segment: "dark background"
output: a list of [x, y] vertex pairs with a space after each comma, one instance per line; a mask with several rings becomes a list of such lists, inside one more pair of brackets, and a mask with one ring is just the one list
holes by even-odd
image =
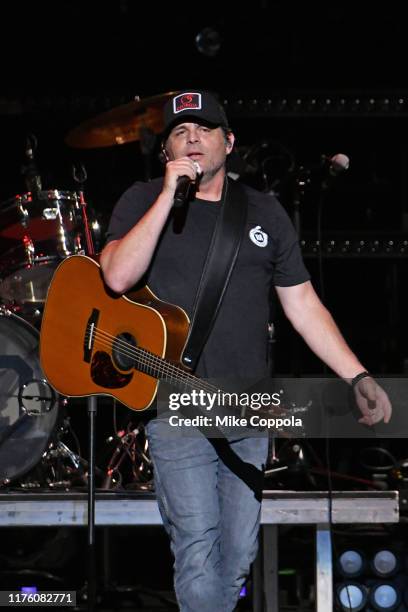
[[[27, 136], [36, 136], [35, 160], [45, 189], [76, 190], [71, 165], [82, 163], [88, 174], [84, 194], [90, 210], [102, 225], [101, 248], [108, 219], [117, 198], [133, 181], [160, 174], [157, 134], [149, 155], [142, 155], [140, 140], [106, 148], [76, 149], [65, 144], [67, 134], [85, 121], [140, 97], [142, 106], [150, 97], [185, 88], [212, 89], [224, 103], [238, 143], [231, 166], [244, 180], [264, 191], [274, 191], [293, 217], [295, 194], [300, 195], [300, 231], [306, 262], [316, 286], [347, 339], [367, 368], [380, 375], [408, 373], [407, 273], [408, 207], [408, 103], [406, 22], [401, 2], [296, 2], [288, 0], [254, 0], [249, 3], [227, 2], [165, 3], [130, 0], [69, 0], [27, 2], [16, 0], [0, 3], [0, 218], [10, 199], [28, 190], [20, 169], [26, 162]], [[276, 371], [290, 374], [322, 374], [322, 364], [294, 336], [278, 308], [273, 314], [276, 335], [273, 350]], [[361, 466], [359, 441], [340, 441], [332, 446], [332, 467], [346, 477], [333, 483], [336, 488], [361, 487], [346, 479], [350, 474], [372, 479], [373, 473]], [[284, 443], [280, 460], [293, 468], [286, 479], [268, 481], [268, 487], [307, 488], [312, 485], [304, 470], [315, 462], [316, 454], [326, 464], [326, 449], [317, 443], [304, 446], [307, 461], [301, 470]], [[98, 416], [98, 466], [104, 470], [113, 451], [106, 440], [115, 430], [110, 401], [105, 400]], [[350, 168], [333, 181], [330, 191], [322, 193], [320, 156], [342, 152], [350, 157]], [[86, 455], [86, 410], [83, 402], [71, 401], [66, 411], [83, 446], [79, 450], [68, 436], [66, 444], [80, 455]], [[406, 455], [404, 441], [377, 440], [382, 449], [401, 461]], [[295, 190], [302, 166], [315, 169], [303, 195]], [[140, 542], [153, 558], [159, 548], [167, 556], [167, 542], [148, 540], [149, 534]], [[322, 211], [322, 262], [319, 268], [315, 246], [319, 205]], [[130, 417], [119, 406], [116, 424], [123, 425]], [[165, 588], [171, 583], [170, 559], [166, 559]], [[396, 488], [395, 474], [385, 486]], [[23, 559], [28, 556], [26, 540], [21, 553]], [[128, 463], [123, 477], [132, 480]], [[325, 477], [316, 486], [327, 488]], [[20, 565], [9, 558], [11, 568]]]
[[[200, 5], [176, 6], [127, 0], [37, 2], [14, 1], [1, 5], [0, 148], [0, 211], [27, 189], [21, 168], [26, 164], [27, 137], [36, 137], [35, 161], [44, 189], [76, 190], [71, 167], [82, 163], [86, 169], [85, 198], [91, 213], [103, 229], [96, 247], [102, 248], [107, 221], [118, 197], [134, 180], [150, 178], [162, 172], [158, 157], [159, 134], [154, 134], [149, 153], [143, 152], [140, 139], [115, 146], [80, 149], [68, 146], [65, 140], [73, 129], [109, 110], [119, 109], [139, 96], [142, 109], [152, 97], [187, 87], [208, 88], [217, 94], [225, 106], [238, 142], [230, 166], [244, 180], [262, 190], [276, 193], [293, 218], [295, 200], [299, 199], [300, 233], [305, 259], [315, 285], [350, 344], [367, 368], [378, 374], [402, 374], [408, 372], [408, 338], [406, 277], [408, 238], [408, 88], [406, 82], [407, 42], [400, 4], [392, 1], [386, 7], [363, 3], [292, 2], [260, 0], [240, 8], [236, 3], [208, 1]], [[323, 373], [322, 365], [293, 334], [277, 306], [271, 315], [275, 324], [274, 358], [276, 371], [288, 374]], [[322, 191], [322, 155], [331, 156], [340, 152], [350, 157], [350, 168], [332, 181], [329, 191]], [[312, 170], [305, 191], [298, 191], [302, 166]], [[316, 240], [321, 239], [321, 266], [317, 258]], [[318, 229], [318, 209], [321, 213], [321, 236]]]
[[[2, 71], [0, 95], [1, 165], [0, 197], [3, 202], [26, 190], [20, 168], [25, 162], [26, 137], [33, 133], [38, 142], [35, 157], [44, 189], [75, 189], [71, 164], [83, 163], [88, 173], [85, 198], [104, 229], [116, 199], [135, 180], [159, 174], [162, 168], [157, 160], [158, 135], [149, 155], [142, 155], [140, 140], [106, 148], [76, 149], [64, 143], [68, 133], [87, 119], [141, 97], [142, 102], [153, 96], [191, 86], [212, 89], [225, 102], [232, 127], [237, 134], [237, 148], [232, 164], [244, 180], [265, 191], [274, 190], [292, 215], [295, 181], [300, 166], [319, 166], [321, 156], [343, 152], [351, 158], [350, 169], [335, 181], [323, 201], [322, 228], [324, 245], [335, 238], [334, 257], [323, 246], [324, 297], [346, 336], [367, 367], [378, 373], [399, 373], [407, 370], [405, 277], [406, 257], [399, 250], [408, 230], [407, 173], [407, 110], [406, 71], [407, 45], [400, 5], [391, 1], [386, 8], [363, 3], [256, 1], [243, 7], [231, 2], [213, 2], [177, 7], [123, 0], [77, 2], [71, 1], [33, 3], [18, 1], [2, 4], [0, 50]], [[314, 172], [300, 204], [302, 237], [306, 240], [304, 252], [318, 290], [320, 283], [316, 258], [309, 257], [317, 234], [317, 213], [321, 190], [320, 174]], [[277, 313], [276, 364], [285, 373], [299, 367], [305, 372], [321, 372], [321, 365], [303, 348], [300, 366], [293, 363], [287, 349], [288, 329]], [[347, 257], [338, 255], [345, 240], [350, 240]], [[375, 257], [370, 249], [376, 239]], [[395, 243], [385, 252], [390, 239]]]

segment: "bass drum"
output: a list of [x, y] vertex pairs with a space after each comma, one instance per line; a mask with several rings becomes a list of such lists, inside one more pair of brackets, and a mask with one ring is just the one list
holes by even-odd
[[49, 442], [52, 432], [56, 430], [59, 404], [58, 396], [46, 381], [40, 365], [38, 350], [39, 346], [39, 332], [24, 320], [7, 310], [0, 308], [0, 485], [7, 484], [25, 474], [39, 462]]

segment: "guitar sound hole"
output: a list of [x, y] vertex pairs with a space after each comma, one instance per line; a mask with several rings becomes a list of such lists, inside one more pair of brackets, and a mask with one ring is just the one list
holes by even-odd
[[135, 367], [136, 357], [132, 355], [132, 350], [137, 347], [136, 339], [130, 333], [126, 332], [117, 336], [113, 342], [112, 353], [112, 358], [115, 365], [122, 370], [129, 370]]

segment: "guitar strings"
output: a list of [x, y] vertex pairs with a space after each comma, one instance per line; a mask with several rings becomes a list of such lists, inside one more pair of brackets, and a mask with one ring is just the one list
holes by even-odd
[[[133, 346], [128, 342], [118, 338], [99, 328], [93, 328], [93, 337], [103, 346], [107, 347], [112, 350], [114, 344], [118, 353], [129, 357], [134, 357], [142, 367], [146, 367], [156, 371], [176, 382], [183, 382], [191, 387], [196, 386], [211, 391], [218, 391], [217, 388], [201, 379], [187, 372], [181, 372], [178, 366], [174, 365], [162, 358], [142, 348]], [[86, 332], [86, 341], [89, 337], [89, 331]]]
[[[182, 383], [191, 388], [195, 386], [201, 388], [214, 392], [218, 391], [217, 388], [187, 372], [180, 372], [178, 367], [155, 355], [144, 349], [136, 348], [126, 342], [120, 341], [125, 349], [117, 350], [121, 354], [130, 357], [136, 357], [139, 367], [143, 373], [145, 367], [150, 369], [153, 373], [150, 374], [156, 378], [163, 378], [170, 381]], [[95, 334], [95, 337], [101, 345], [112, 349], [112, 345], [111, 336], [105, 332], [100, 332], [108, 337], [108, 339], [101, 337], [101, 334]], [[137, 358], [136, 350], [143, 356]], [[155, 371], [161, 376], [154, 376]]]
[[[167, 379], [174, 382], [183, 382], [189, 388], [198, 388], [216, 393], [220, 391], [217, 387], [187, 372], [180, 371], [179, 367], [147, 350], [139, 347], [135, 347], [125, 340], [118, 338], [99, 328], [94, 328], [92, 334], [96, 342], [112, 351], [113, 343], [116, 342], [116, 346], [121, 345], [117, 352], [123, 355], [134, 358], [145, 367], [152, 369], [154, 371], [162, 372]], [[89, 330], [86, 331], [85, 338], [89, 340]], [[276, 413], [268, 411], [264, 413], [269, 415]], [[142, 355], [142, 357], [138, 357], [138, 353]], [[152, 375], [156, 378], [161, 377]]]
[[159, 373], [168, 374], [171, 378], [173, 373], [171, 370], [170, 364], [161, 364], [158, 360], [156, 364], [157, 357], [155, 359], [153, 354], [149, 355], [149, 353], [143, 349], [137, 347], [133, 347], [130, 343], [122, 340], [119, 340], [113, 336], [102, 330], [94, 329], [94, 337], [103, 345], [113, 350], [113, 343], [118, 353], [129, 357], [136, 358], [137, 364], [143, 367], [151, 368]]
[[[160, 372], [171, 374], [171, 365], [172, 365], [161, 358], [139, 347], [135, 347], [126, 341], [115, 337], [100, 329], [96, 328], [94, 330], [94, 334], [101, 342], [101, 336], [106, 338], [105, 346], [109, 346], [109, 349], [115, 343], [119, 353], [131, 357], [137, 357], [139, 363], [143, 366], [154, 368]], [[123, 346], [122, 350], [118, 345]], [[138, 358], [138, 352], [141, 356]]]

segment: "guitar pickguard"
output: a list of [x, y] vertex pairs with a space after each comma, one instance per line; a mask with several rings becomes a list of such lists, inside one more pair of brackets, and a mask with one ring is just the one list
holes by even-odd
[[91, 364], [91, 377], [94, 383], [102, 387], [112, 389], [125, 387], [130, 383], [133, 377], [133, 373], [125, 374], [118, 371], [113, 364], [110, 355], [103, 351], [96, 351], [93, 356]]

